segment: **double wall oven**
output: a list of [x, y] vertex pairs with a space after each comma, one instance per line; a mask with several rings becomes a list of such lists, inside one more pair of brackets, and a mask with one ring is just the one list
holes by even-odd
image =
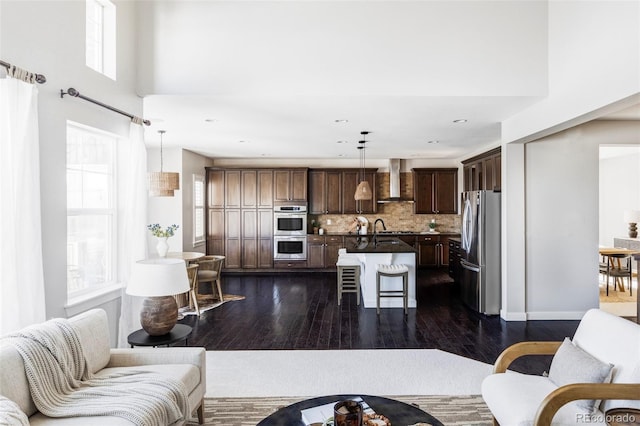
[[307, 209], [306, 205], [285, 205], [274, 207], [274, 260], [306, 260], [307, 234]]

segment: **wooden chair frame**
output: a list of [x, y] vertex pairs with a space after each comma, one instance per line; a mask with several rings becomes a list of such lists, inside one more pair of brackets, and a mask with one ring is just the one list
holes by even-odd
[[[542, 402], [536, 414], [534, 421], [534, 426], [550, 426], [553, 418], [557, 411], [564, 405], [575, 400], [587, 399], [604, 400], [610, 399], [631, 400], [640, 400], [640, 384], [614, 383], [579, 383], [562, 386], [550, 393]], [[520, 342], [505, 349], [499, 356], [494, 365], [494, 373], [504, 373], [513, 361], [525, 355], [554, 355], [563, 342], [552, 341], [536, 341], [532, 342]], [[493, 417], [493, 425], [499, 426], [498, 422]]]
[[212, 293], [217, 290], [219, 299], [222, 303], [224, 299], [221, 287], [221, 275], [222, 265], [225, 259], [225, 256], [217, 255], [209, 255], [197, 260], [198, 262], [199, 268], [198, 272], [210, 270], [216, 272], [216, 278], [212, 280], [203, 280], [199, 277], [196, 286], [196, 293], [198, 293], [198, 287], [201, 282], [211, 282], [212, 288]]

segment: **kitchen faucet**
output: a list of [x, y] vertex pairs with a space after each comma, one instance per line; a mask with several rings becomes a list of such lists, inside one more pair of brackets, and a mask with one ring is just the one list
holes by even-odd
[[387, 229], [385, 225], [384, 222], [381, 218], [377, 218], [374, 223], [373, 236], [374, 244], [376, 244], [377, 236], [377, 224], [379, 221], [382, 225], [384, 231], [388, 230]]

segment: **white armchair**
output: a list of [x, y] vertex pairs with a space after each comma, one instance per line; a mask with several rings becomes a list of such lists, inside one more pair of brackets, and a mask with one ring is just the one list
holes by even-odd
[[[482, 395], [494, 417], [494, 423], [504, 426], [527, 425], [543, 426], [554, 425], [606, 425], [604, 413], [613, 408], [631, 408], [640, 409], [640, 325], [597, 309], [592, 309], [584, 315], [573, 338], [573, 344], [560, 342], [522, 342], [507, 348], [496, 360], [493, 374], [487, 377], [482, 383]], [[550, 370], [549, 377], [523, 374], [506, 370], [512, 362], [523, 355], [555, 355]], [[602, 377], [596, 378], [596, 363], [604, 366]], [[593, 409], [589, 409], [585, 402], [595, 400]], [[585, 368], [585, 362], [592, 362]]]

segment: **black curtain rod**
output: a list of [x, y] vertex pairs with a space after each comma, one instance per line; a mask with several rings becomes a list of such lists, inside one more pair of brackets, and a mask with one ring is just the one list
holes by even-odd
[[73, 97], [77, 97], [95, 104], [112, 111], [128, 117], [131, 119], [138, 119], [142, 121], [145, 125], [150, 126], [151, 122], [148, 120], [144, 120], [141, 118], [125, 112], [121, 110], [80, 94], [80, 92], [73, 88], [69, 88], [65, 93], [61, 88], [60, 92], [60, 96], [62, 99], [65, 95], [69, 95]]
[[[41, 74], [33, 73], [35, 78], [35, 81], [40, 84], [42, 84], [46, 83], [46, 78], [45, 76]], [[13, 66], [13, 65], [4, 61], [0, 60], [0, 65], [7, 69], [8, 72]]]

